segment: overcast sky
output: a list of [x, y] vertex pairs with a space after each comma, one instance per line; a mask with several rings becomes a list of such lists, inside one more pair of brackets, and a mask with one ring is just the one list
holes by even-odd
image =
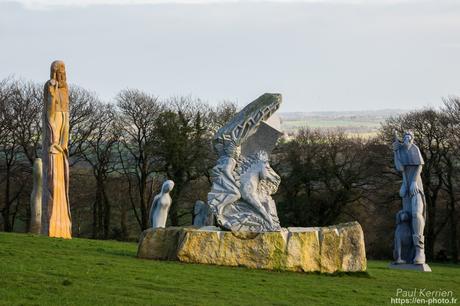
[[57, 58], [66, 62], [69, 81], [97, 92], [102, 99], [111, 100], [121, 88], [137, 88], [162, 97], [174, 95], [190, 95], [215, 103], [225, 100], [234, 100], [242, 106], [266, 91], [283, 93], [284, 103], [282, 111], [369, 110], [389, 108], [407, 109], [441, 105], [441, 96], [460, 95], [460, 1], [360, 0], [261, 1], [151, 0], [68, 0], [24, 0], [10, 1], [0, 0], [0, 79], [12, 74], [36, 81], [46, 81], [49, 76], [49, 64]]

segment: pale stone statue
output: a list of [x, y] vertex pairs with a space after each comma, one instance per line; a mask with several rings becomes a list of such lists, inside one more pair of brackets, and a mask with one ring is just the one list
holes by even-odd
[[426, 206], [421, 175], [422, 167], [424, 163], [422, 156], [419, 149], [414, 143], [414, 137], [412, 132], [409, 131], [404, 134], [403, 142], [399, 143], [396, 133], [393, 145], [395, 160], [395, 168], [402, 173], [403, 181], [400, 190], [403, 205], [402, 212], [399, 213], [399, 222], [398, 226], [404, 227], [406, 220], [410, 225], [411, 243], [407, 246], [407, 228], [397, 230], [395, 234], [395, 250], [396, 260], [395, 264], [402, 264], [406, 263], [411, 264], [421, 265], [425, 264], [424, 238], [425, 214]]
[[30, 203], [31, 214], [30, 227], [30, 232], [36, 234], [41, 234], [41, 226], [42, 204], [42, 161], [39, 157], [34, 160], [33, 171], [33, 189], [31, 194]]
[[212, 218], [212, 214], [209, 208], [208, 204], [200, 200], [197, 200], [194, 206], [194, 212], [193, 225], [196, 226], [209, 226], [213, 225]]
[[168, 180], [163, 183], [160, 194], [156, 195], [153, 200], [150, 211], [150, 216], [151, 224], [152, 228], [163, 228], [165, 227], [168, 214], [172, 201], [171, 197], [169, 194], [172, 190], [174, 186], [174, 182], [172, 180]]
[[66, 77], [65, 64], [61, 61], [56, 61], [51, 64], [51, 78], [45, 85], [44, 91], [43, 130], [43, 182], [42, 215], [42, 233], [51, 237], [71, 238], [71, 218], [68, 191], [69, 187], [69, 173], [68, 150], [69, 126], [69, 98]]
[[[281, 230], [275, 204], [271, 196], [277, 189], [280, 183], [280, 178], [269, 165], [268, 154], [282, 133], [272, 127], [266, 122], [279, 107], [281, 103], [281, 94], [264, 94], [241, 110], [228, 124], [218, 130], [213, 140], [214, 148], [218, 155], [217, 165], [212, 169], [211, 178], [213, 183], [212, 188], [208, 195], [208, 204], [214, 215], [220, 227], [234, 231], [249, 231], [253, 232], [276, 231]], [[249, 140], [252, 145], [245, 145]], [[259, 130], [262, 125], [263, 129]]]
[[401, 210], [396, 214], [396, 227], [394, 241], [394, 254], [395, 264], [404, 264], [410, 262], [414, 256], [414, 250], [412, 241], [411, 220], [410, 215], [407, 211]]

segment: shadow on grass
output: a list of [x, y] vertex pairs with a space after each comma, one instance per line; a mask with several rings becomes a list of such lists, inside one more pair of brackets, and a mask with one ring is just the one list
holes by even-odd
[[334, 277], [340, 277], [347, 276], [361, 278], [374, 278], [366, 271], [362, 272], [343, 272], [325, 273], [319, 273], [319, 275], [329, 276]]
[[98, 253], [116, 256], [129, 257], [133, 258], [137, 258], [137, 251], [123, 250], [106, 249], [102, 248], [97, 248], [96, 251]]
[[339, 277], [343, 277], [364, 278], [373, 279], [374, 277], [369, 274], [368, 271], [358, 272], [341, 272], [327, 273], [318, 271], [308, 272], [296, 271], [292, 271], [276, 269], [271, 270], [269, 269], [262, 269], [250, 268], [243, 266], [230, 266], [218, 265], [206, 264], [192, 263], [188, 263], [177, 261], [163, 261], [163, 262], [175, 263], [183, 265], [200, 266], [206, 266], [218, 269], [226, 269], [235, 271], [258, 272], [264, 272], [276, 274], [287, 274], [303, 276], [316, 276]]
[[330, 273], [326, 273], [318, 271], [310, 272], [303, 272], [275, 270], [263, 270], [265, 271], [272, 272], [293, 273], [291, 274], [308, 275], [322, 276], [331, 277], [344, 277], [365, 278], [369, 278], [369, 279], [373, 278], [367, 271], [355, 272], [341, 272], [341, 271]]

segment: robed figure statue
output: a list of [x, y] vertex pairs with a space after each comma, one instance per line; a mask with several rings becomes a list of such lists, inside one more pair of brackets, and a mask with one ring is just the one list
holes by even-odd
[[[400, 195], [402, 199], [402, 211], [398, 212], [397, 221], [398, 226], [395, 235], [395, 264], [401, 264], [405, 263], [412, 264], [425, 264], [424, 235], [426, 205], [421, 174], [424, 162], [419, 149], [414, 143], [414, 134], [408, 130], [404, 135], [402, 144], [397, 138], [396, 132], [393, 146], [395, 161], [395, 167], [397, 171], [401, 172], [403, 180], [400, 190]], [[405, 225], [411, 231], [405, 230]]]
[[42, 234], [52, 237], [71, 238], [71, 218], [68, 192], [69, 190], [69, 173], [68, 150], [69, 126], [69, 98], [65, 67], [63, 61], [54, 61], [51, 65], [51, 73], [50, 80], [46, 82], [44, 89], [43, 130], [43, 169]]

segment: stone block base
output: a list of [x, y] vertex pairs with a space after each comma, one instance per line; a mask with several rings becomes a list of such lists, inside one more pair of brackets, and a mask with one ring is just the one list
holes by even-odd
[[417, 271], [424, 272], [432, 272], [432, 271], [428, 264], [397, 264], [391, 263], [389, 266], [390, 269], [407, 270]]
[[365, 253], [364, 236], [360, 225], [356, 222], [351, 222], [328, 227], [314, 228], [288, 228], [278, 232], [268, 232], [260, 233], [223, 231], [216, 227], [205, 227], [199, 228], [187, 227], [183, 228], [177, 227], [150, 229], [142, 232], [138, 248], [138, 257], [142, 258], [166, 260], [178, 260], [182, 262], [235, 266], [243, 266], [251, 268], [305, 272], [322, 272], [326, 273], [343, 272], [359, 272], [366, 271], [367, 263]]

